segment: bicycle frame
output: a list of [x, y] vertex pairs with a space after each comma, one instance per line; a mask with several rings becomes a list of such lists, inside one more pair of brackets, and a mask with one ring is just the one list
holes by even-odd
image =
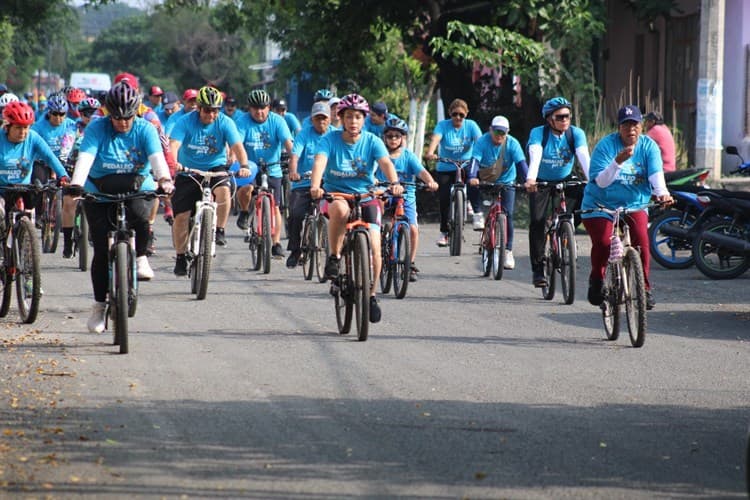
[[[261, 181], [254, 191], [252, 203], [256, 221], [262, 221], [262, 206], [263, 198], [266, 197], [269, 199], [271, 212], [270, 223], [270, 231], [272, 235], [276, 232], [276, 219], [275, 214], [276, 205], [272, 190], [270, 188], [268, 183], [267, 166], [272, 164], [261, 164]], [[262, 224], [249, 225], [248, 231], [248, 235], [254, 226], [255, 232], [259, 239], [264, 236]]]
[[201, 176], [200, 181], [191, 175], [190, 178], [201, 186], [202, 196], [200, 200], [196, 201], [194, 214], [192, 214], [188, 239], [188, 254], [190, 258], [194, 257], [200, 249], [200, 241], [202, 214], [206, 207], [210, 207], [212, 211], [211, 244], [210, 253], [211, 257], [215, 257], [216, 253], [216, 247], [215, 238], [217, 223], [217, 204], [213, 197], [212, 188], [210, 184], [212, 178], [217, 177], [229, 177], [229, 173], [224, 171], [202, 171], [195, 169], [186, 169], [189, 173]]

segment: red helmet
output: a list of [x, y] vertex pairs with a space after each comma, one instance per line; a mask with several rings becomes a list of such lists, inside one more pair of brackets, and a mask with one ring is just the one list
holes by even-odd
[[133, 88], [138, 89], [139, 87], [139, 82], [137, 77], [130, 73], [124, 72], [119, 74], [114, 77], [114, 84], [121, 82], [119, 81], [124, 81]]
[[77, 88], [73, 88], [67, 93], [66, 97], [68, 101], [73, 104], [78, 104], [84, 100], [87, 96], [85, 92], [81, 89]]
[[17, 101], [8, 104], [4, 109], [3, 114], [3, 118], [8, 124], [13, 125], [28, 126], [33, 124], [35, 120], [35, 114], [31, 106], [26, 103]]

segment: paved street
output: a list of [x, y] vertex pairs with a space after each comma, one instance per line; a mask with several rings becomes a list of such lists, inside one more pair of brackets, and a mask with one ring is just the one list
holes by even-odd
[[[0, 419], [0, 497], [103, 498], [151, 497], [220, 498], [746, 498], [744, 451], [750, 415], [750, 273], [728, 283], [708, 280], [695, 269], [668, 271], [653, 264], [657, 308], [649, 313], [647, 341], [642, 349], [632, 349], [626, 336], [612, 343], [604, 340], [599, 310], [587, 304], [588, 236], [579, 234], [579, 287], [575, 304], [566, 307], [559, 296], [548, 302], [530, 284], [526, 231], [516, 231], [516, 268], [498, 282], [480, 276], [476, 246], [457, 258], [433, 244], [438, 227], [426, 224], [418, 264], [422, 274], [403, 300], [382, 297], [383, 322], [372, 326], [369, 341], [338, 335], [328, 286], [302, 280], [300, 269], [288, 270], [276, 259], [268, 276], [249, 271], [246, 248], [232, 219], [228, 247], [219, 249], [205, 302], [189, 295], [189, 281], [172, 276], [173, 257], [166, 226], [160, 220], [158, 254], [150, 259], [158, 277], [142, 287], [128, 355], [117, 355], [109, 334], [88, 334], [85, 328], [92, 296], [89, 277], [59, 256], [44, 255], [42, 312], [35, 325], [18, 325], [15, 302], [8, 317], [0, 321]], [[478, 241], [479, 233], [469, 233], [470, 243]]]

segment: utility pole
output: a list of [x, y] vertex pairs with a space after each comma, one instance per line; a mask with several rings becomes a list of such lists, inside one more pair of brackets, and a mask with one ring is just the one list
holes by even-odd
[[713, 179], [719, 179], [721, 175], [723, 84], [724, 34], [725, 0], [701, 0], [700, 23], [700, 42], [697, 93], [696, 154], [696, 166], [711, 168]]

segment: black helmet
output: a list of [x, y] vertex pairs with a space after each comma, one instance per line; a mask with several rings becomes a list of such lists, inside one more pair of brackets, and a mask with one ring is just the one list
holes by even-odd
[[250, 92], [247, 97], [248, 104], [252, 107], [263, 108], [270, 105], [271, 100], [269, 94], [265, 90], [257, 89]]
[[120, 118], [130, 118], [136, 115], [138, 109], [140, 104], [140, 95], [137, 90], [132, 87], [124, 80], [113, 85], [107, 94], [105, 102], [108, 111], [113, 117]]

